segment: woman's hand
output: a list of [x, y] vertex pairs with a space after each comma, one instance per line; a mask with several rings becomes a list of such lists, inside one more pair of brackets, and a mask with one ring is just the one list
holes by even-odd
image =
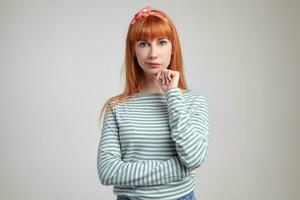
[[158, 80], [161, 88], [165, 93], [168, 89], [178, 87], [178, 84], [180, 75], [178, 71], [176, 71], [168, 69], [164, 69], [162, 70], [156, 74], [156, 80]]

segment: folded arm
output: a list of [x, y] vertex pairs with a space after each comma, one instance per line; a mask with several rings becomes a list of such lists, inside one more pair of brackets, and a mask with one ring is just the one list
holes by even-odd
[[188, 111], [188, 109], [182, 93], [178, 87], [172, 88], [166, 91], [165, 95], [168, 106], [169, 120], [171, 131], [171, 137], [175, 142], [175, 147], [181, 161], [186, 167], [190, 169], [194, 169], [200, 167], [204, 160], [208, 152], [208, 134], [209, 128], [208, 113], [207, 98], [203, 94], [199, 93], [195, 97], [191, 106], [191, 111]]
[[118, 131], [118, 126], [115, 114], [115, 110], [110, 106], [108, 106], [105, 114], [97, 156], [97, 169], [100, 181], [104, 185], [115, 185], [138, 186], [147, 186], [164, 184], [185, 178], [190, 175], [190, 171], [182, 164], [176, 155], [165, 161], [142, 160], [135, 162], [125, 162], [121, 160], [121, 148]]

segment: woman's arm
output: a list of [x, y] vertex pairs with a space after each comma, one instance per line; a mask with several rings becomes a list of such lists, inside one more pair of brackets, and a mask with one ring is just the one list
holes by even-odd
[[116, 114], [110, 105], [107, 108], [104, 119], [97, 157], [97, 168], [100, 181], [103, 185], [114, 185], [137, 186], [147, 186], [163, 184], [181, 179], [190, 175], [190, 171], [180, 162], [179, 158], [175, 156], [168, 160], [164, 161], [156, 161], [148, 160], [133, 162], [125, 162], [121, 160], [120, 142], [119, 138], [117, 121], [115, 115]]
[[204, 160], [208, 152], [208, 134], [209, 128], [207, 99], [204, 95], [199, 93], [194, 100], [192, 105], [192, 109], [191, 113], [188, 112], [182, 93], [178, 87], [168, 89], [165, 93], [166, 100], [168, 105], [169, 121], [170, 126], [171, 130], [171, 137], [175, 142], [175, 146], [178, 154], [181, 161], [186, 167], [190, 169], [194, 169], [200, 167]]

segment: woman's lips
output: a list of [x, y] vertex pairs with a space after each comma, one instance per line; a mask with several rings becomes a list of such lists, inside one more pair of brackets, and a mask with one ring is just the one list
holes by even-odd
[[146, 63], [149, 67], [156, 68], [160, 66], [160, 64], [158, 63]]

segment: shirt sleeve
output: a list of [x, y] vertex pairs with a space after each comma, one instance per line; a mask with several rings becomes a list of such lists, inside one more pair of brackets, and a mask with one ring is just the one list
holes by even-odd
[[104, 185], [115, 185], [138, 186], [147, 186], [164, 184], [185, 178], [191, 174], [191, 171], [186, 168], [180, 161], [179, 156], [174, 156], [169, 159], [164, 161], [144, 160], [133, 162], [125, 162], [121, 160], [121, 147], [118, 130], [119, 130], [116, 118], [116, 113], [110, 104], [106, 110], [102, 128], [97, 157], [97, 169], [100, 181]]
[[197, 93], [196, 97], [194, 98], [190, 112], [188, 112], [188, 108], [187, 104], [184, 100], [184, 96], [178, 87], [173, 88], [169, 89], [165, 92], [166, 101], [168, 106], [169, 122], [171, 130], [171, 137], [175, 142], [175, 147], [181, 161], [186, 167], [190, 169], [194, 169], [200, 167], [204, 160], [208, 152], [208, 133], [209, 129], [208, 112], [208, 108], [207, 99], [205, 95], [201, 93]]

